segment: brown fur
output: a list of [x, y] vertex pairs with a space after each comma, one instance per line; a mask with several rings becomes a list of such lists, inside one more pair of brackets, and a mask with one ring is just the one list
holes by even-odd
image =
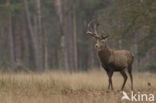
[[129, 51], [125, 50], [115, 50], [108, 48], [108, 49], [100, 51], [98, 51], [98, 56], [102, 65], [104, 66], [108, 66], [114, 70], [114, 71], [118, 70], [116, 71], [120, 71], [127, 68], [127, 70], [129, 66], [132, 65], [133, 61], [133, 56]]
[[123, 90], [126, 82], [127, 80], [127, 75], [125, 71], [128, 70], [129, 76], [130, 74], [131, 84], [131, 88], [133, 91], [133, 82], [132, 69], [132, 65], [134, 57], [132, 53], [126, 50], [114, 50], [110, 48], [107, 47], [107, 38], [109, 37], [108, 35], [102, 36], [98, 35], [96, 28], [98, 26], [93, 24], [94, 25], [94, 29], [92, 30], [95, 32], [91, 32], [89, 29], [90, 29], [91, 21], [88, 25], [88, 28], [87, 34], [93, 37], [97, 40], [97, 42], [95, 46], [96, 47], [98, 56], [101, 63], [103, 67], [106, 71], [108, 75], [109, 79], [109, 83], [108, 88], [109, 90], [111, 86], [111, 89], [113, 89], [112, 78], [113, 72], [118, 71], [116, 72], [120, 72], [124, 79], [124, 82], [121, 89]]
[[[106, 42], [106, 40], [103, 45], [99, 46], [99, 49], [98, 47], [97, 52], [98, 56], [103, 68], [105, 69], [108, 75], [109, 79], [109, 84], [108, 89], [110, 89], [110, 85], [112, 90], [113, 88], [112, 82], [111, 78], [113, 74], [114, 71], [119, 72], [121, 73], [124, 78], [124, 82], [122, 87], [122, 91], [127, 80], [127, 76], [125, 72], [126, 68], [127, 69], [131, 79], [131, 89], [133, 89], [133, 85], [132, 70], [132, 66], [134, 55], [133, 57], [132, 53], [126, 50], [114, 50], [110, 48], [107, 47]], [[97, 47], [100, 44], [96, 44]], [[105, 45], [104, 47], [102, 46]]]

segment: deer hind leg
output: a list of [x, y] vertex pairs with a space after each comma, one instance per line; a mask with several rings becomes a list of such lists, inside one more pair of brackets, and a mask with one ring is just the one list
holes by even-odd
[[113, 72], [109, 72], [107, 73], [109, 78], [109, 83], [108, 88], [109, 90], [111, 86], [111, 90], [115, 89], [113, 88], [112, 79]]
[[123, 76], [124, 80], [121, 90], [123, 90], [127, 80], [127, 76], [125, 71], [123, 70], [124, 71], [120, 71], [121, 75]]
[[132, 70], [132, 66], [130, 65], [128, 69], [129, 77], [130, 75], [131, 85], [131, 90], [133, 90], [133, 81]]

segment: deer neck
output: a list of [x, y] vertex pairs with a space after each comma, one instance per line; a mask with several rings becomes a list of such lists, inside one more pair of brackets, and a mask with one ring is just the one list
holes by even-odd
[[103, 63], [107, 63], [109, 60], [110, 55], [111, 57], [111, 52], [110, 48], [106, 47], [105, 48], [99, 51], [98, 52], [98, 56], [101, 62]]

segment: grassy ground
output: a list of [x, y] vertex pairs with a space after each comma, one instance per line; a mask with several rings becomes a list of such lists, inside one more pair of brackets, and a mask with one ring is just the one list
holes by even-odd
[[[103, 71], [92, 71], [88, 72], [70, 73], [66, 73], [55, 71], [50, 71], [52, 72], [48, 72], [40, 74], [31, 73], [27, 74], [23, 73], [13, 74], [0, 74], [0, 103], [119, 103], [123, 102], [124, 103], [129, 101], [121, 101], [122, 94], [120, 90], [123, 80], [122, 76], [118, 73], [115, 73], [113, 76], [114, 91], [108, 91], [107, 89], [108, 83], [108, 79], [106, 73]], [[146, 73], [134, 73], [134, 84], [135, 92], [139, 91], [142, 93], [154, 93], [156, 97], [156, 74]], [[130, 92], [130, 82], [129, 77], [127, 83], [125, 87], [125, 91]]]

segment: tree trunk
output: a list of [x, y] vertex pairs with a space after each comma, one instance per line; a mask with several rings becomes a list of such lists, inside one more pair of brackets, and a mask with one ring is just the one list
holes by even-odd
[[23, 60], [25, 64], [29, 64], [30, 63], [29, 60], [30, 55], [29, 50], [30, 52], [29, 43], [29, 39], [27, 38], [29, 38], [27, 34], [27, 30], [25, 29], [26, 27], [27, 26], [25, 21], [23, 20], [22, 19], [22, 24], [24, 24], [22, 30], [23, 31], [22, 35], [23, 47], [24, 45], [23, 49], [24, 47], [23, 52]]
[[58, 66], [64, 69], [65, 65], [67, 66], [67, 60], [65, 60], [64, 56], [65, 58], [64, 48], [65, 50], [64, 45], [64, 35], [63, 24], [64, 26], [63, 21], [63, 9], [61, 0], [55, 0], [55, 6], [57, 13], [58, 19], [59, 17], [59, 23], [60, 35], [59, 39], [60, 37], [60, 44], [59, 42], [60, 46], [59, 44], [60, 48], [58, 54], [59, 57], [61, 57], [59, 61], [58, 60], [59, 63], [58, 64], [60, 65]]
[[[74, 53], [74, 52], [75, 49], [75, 55], [76, 53], [77, 55], [76, 45], [74, 49], [74, 39], [75, 39], [77, 39], [76, 38], [76, 33], [74, 38], [74, 35], [73, 28], [74, 22], [76, 27], [76, 22], [73, 19], [73, 6], [71, 2], [72, 1], [67, 0], [63, 0], [62, 3], [60, 0], [56, 0], [56, 6], [57, 12], [59, 19], [61, 32], [62, 34], [62, 41], [61, 41], [63, 45], [62, 44], [63, 52], [63, 60], [62, 64], [63, 68], [67, 71], [72, 71], [76, 69], [75, 63], [76, 61]], [[75, 40], [75, 46], [77, 41]], [[75, 27], [75, 32], [76, 30], [76, 29]]]
[[14, 35], [14, 45], [15, 59], [16, 63], [21, 63], [22, 61], [22, 51], [23, 43], [22, 39], [23, 31], [21, 31], [22, 29], [21, 21], [22, 22], [20, 18], [21, 17], [17, 17], [13, 19], [15, 20], [12, 22], [14, 25], [13, 27], [14, 33], [15, 34], [17, 35]]
[[73, 40], [73, 23], [72, 18], [73, 14], [72, 16], [72, 12], [71, 8], [72, 10], [72, 5], [70, 1], [66, 0], [63, 1], [63, 5], [64, 9], [63, 7], [64, 13], [63, 11], [64, 16], [63, 14], [64, 22], [63, 20], [64, 28], [63, 26], [64, 36], [64, 69], [68, 71], [73, 71], [75, 69], [74, 62], [74, 55]]
[[41, 60], [42, 58], [41, 59], [41, 54], [39, 46], [39, 40], [37, 34], [38, 33], [34, 33], [31, 20], [30, 13], [28, 6], [28, 1], [26, 0], [24, 0], [24, 4], [26, 16], [27, 21], [28, 25], [28, 29], [29, 29], [30, 36], [32, 43], [34, 53], [35, 63], [35, 64], [37, 71], [43, 71], [43, 68]]
[[[11, 13], [12, 12], [9, 12], [8, 17], [8, 33], [9, 37], [8, 35], [9, 39], [10, 53], [10, 65], [12, 69], [10, 70], [14, 71], [15, 65], [15, 61], [14, 48], [14, 42], [13, 37], [12, 26], [12, 22], [11, 18], [12, 20]], [[6, 0], [6, 3], [9, 7], [10, 3], [10, 0]]]
[[37, 32], [36, 36], [37, 36], [39, 40], [39, 44], [40, 56], [41, 60], [40, 61], [41, 64], [39, 64], [43, 67], [41, 68], [44, 68], [44, 63], [45, 61], [43, 55], [43, 51], [47, 51], [45, 50], [44, 50], [43, 46], [47, 46], [43, 44], [44, 40], [43, 42], [44, 38], [43, 40], [44, 36], [42, 30], [42, 20], [41, 11], [41, 7], [40, 0], [35, 0], [36, 10], [36, 16], [35, 14], [37, 21], [37, 26], [36, 24], [37, 30], [36, 34]]
[[55, 1], [56, 5], [57, 15], [59, 16], [59, 20], [60, 24], [62, 24], [62, 20], [63, 16], [62, 9], [61, 1], [59, 0], [57, 0]]
[[64, 41], [64, 67], [66, 70], [75, 71], [77, 68], [77, 50], [76, 35], [76, 22], [75, 5], [72, 3], [75, 3], [68, 0], [63, 0], [62, 6], [63, 8], [63, 25]]
[[75, 65], [74, 63], [75, 67], [76, 71], [78, 67], [78, 63], [77, 52], [77, 28], [76, 24], [77, 26], [76, 21], [76, 10], [75, 3], [73, 3], [73, 9], [72, 7], [73, 13], [73, 33], [74, 37], [73, 35], [74, 39], [73, 37], [74, 45], [74, 61]]

